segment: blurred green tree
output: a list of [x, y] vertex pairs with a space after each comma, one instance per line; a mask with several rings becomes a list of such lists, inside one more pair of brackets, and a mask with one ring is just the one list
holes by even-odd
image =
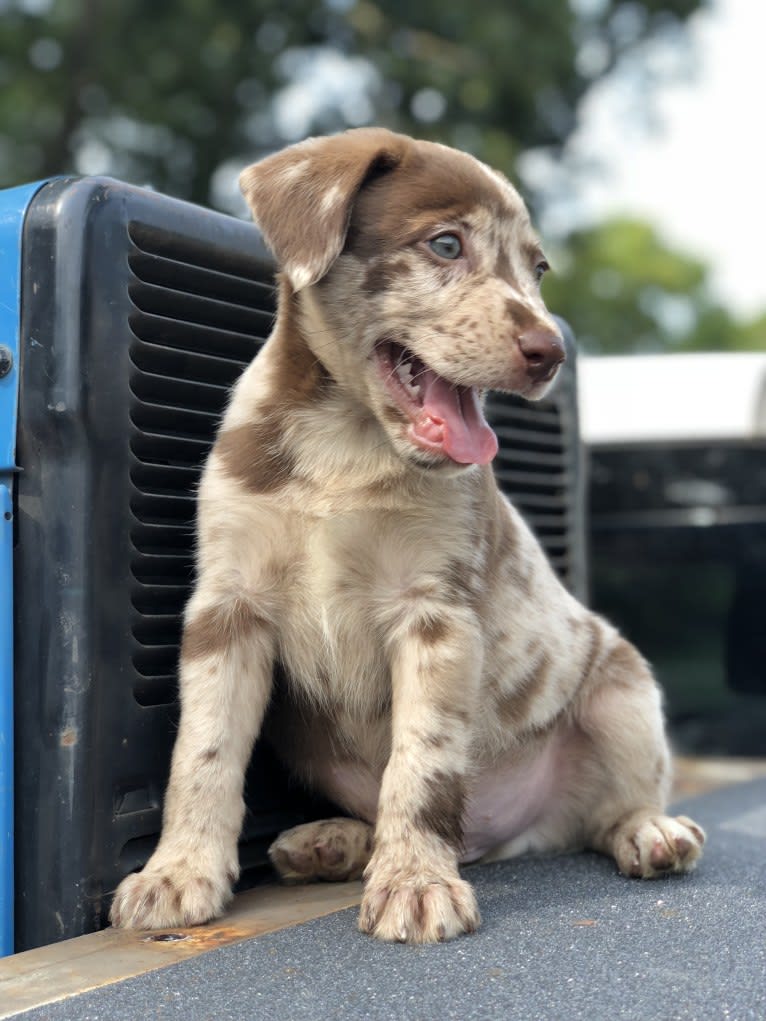
[[[532, 149], [560, 150], [573, 130], [578, 103], [588, 88], [622, 57], [657, 37], [683, 44], [685, 20], [707, 0], [477, 0], [472, 4], [401, 0], [211, 0], [122, 0], [0, 0], [0, 187], [62, 173], [106, 173], [205, 204], [237, 209], [232, 187], [243, 163], [302, 136], [372, 122], [442, 140], [474, 153], [512, 175], [519, 155]], [[555, 261], [560, 271], [545, 284], [548, 303], [572, 322], [585, 349], [594, 352], [736, 348], [766, 347], [766, 317], [740, 324], [712, 299], [705, 265], [666, 246], [645, 223], [614, 221], [570, 235]]]
[[220, 201], [214, 175], [229, 160], [243, 161], [302, 135], [375, 120], [459, 145], [509, 171], [518, 152], [532, 146], [561, 145], [572, 130], [578, 101], [593, 80], [610, 69], [622, 53], [659, 34], [682, 34], [683, 22], [704, 0], [483, 0], [470, 4], [425, 0], [257, 0], [247, 5], [238, 0], [122, 0], [4, 0], [0, 5], [0, 182], [1, 186], [64, 172], [100, 170], [203, 203]]
[[708, 268], [702, 261], [667, 244], [647, 222], [616, 218], [570, 234], [559, 250], [549, 252], [555, 271], [544, 278], [543, 291], [548, 306], [576, 326], [579, 347], [591, 354], [609, 354], [704, 350], [766, 350], [766, 314], [745, 323], [737, 319], [713, 297]]

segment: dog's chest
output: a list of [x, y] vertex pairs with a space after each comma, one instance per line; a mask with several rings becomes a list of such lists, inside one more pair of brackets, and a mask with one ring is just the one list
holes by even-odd
[[280, 625], [280, 658], [290, 674], [307, 688], [319, 687], [323, 696], [329, 695], [334, 701], [358, 703], [367, 699], [380, 700], [389, 683], [388, 649], [390, 636], [407, 610], [408, 594], [425, 579], [434, 576], [447, 556], [438, 543], [426, 542], [428, 523], [393, 520], [391, 515], [359, 512], [320, 518], [308, 522], [303, 531], [302, 556], [284, 598], [284, 609]]

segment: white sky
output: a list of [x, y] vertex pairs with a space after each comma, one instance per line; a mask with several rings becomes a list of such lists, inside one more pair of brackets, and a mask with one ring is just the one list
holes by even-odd
[[667, 83], [650, 99], [659, 126], [650, 132], [631, 125], [619, 83], [606, 81], [595, 88], [583, 108], [581, 126], [571, 144], [574, 155], [594, 154], [608, 165], [609, 174], [586, 176], [577, 193], [587, 220], [597, 220], [611, 213], [637, 214], [653, 221], [669, 241], [692, 254], [700, 254], [714, 269], [713, 281], [718, 295], [743, 317], [766, 310], [766, 269], [763, 256], [766, 234], [766, 4], [763, 0], [716, 0], [709, 9], [700, 12], [690, 21], [697, 71], [692, 80]]

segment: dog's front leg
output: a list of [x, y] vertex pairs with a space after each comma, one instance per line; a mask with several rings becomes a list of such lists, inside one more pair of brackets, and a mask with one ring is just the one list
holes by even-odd
[[360, 915], [360, 929], [381, 939], [420, 943], [444, 940], [477, 929], [480, 919], [472, 887], [460, 878], [457, 865], [461, 840], [472, 719], [481, 667], [481, 650], [477, 629], [468, 621], [456, 620], [454, 611], [419, 622], [396, 641], [392, 659], [392, 750], [382, 781], [376, 824], [374, 853], [365, 872], [365, 889]]
[[114, 926], [154, 928], [200, 924], [220, 914], [230, 898], [232, 885], [239, 875], [237, 842], [244, 814], [243, 781], [254, 738], [260, 726], [271, 689], [274, 642], [272, 627], [241, 594], [207, 592], [203, 583], [191, 599], [186, 612], [180, 664], [181, 718], [164, 806], [162, 839], [142, 872], [129, 875], [116, 890], [109, 918]]

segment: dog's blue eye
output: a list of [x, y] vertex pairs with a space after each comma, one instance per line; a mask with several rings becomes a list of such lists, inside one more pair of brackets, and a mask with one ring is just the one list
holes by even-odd
[[436, 237], [429, 241], [429, 246], [434, 253], [444, 259], [453, 260], [459, 258], [462, 253], [462, 244], [460, 240], [456, 235], [450, 233], [446, 233]]
[[550, 268], [548, 262], [545, 260], [541, 260], [535, 268], [536, 277], [538, 281], [541, 281], [544, 275]]

